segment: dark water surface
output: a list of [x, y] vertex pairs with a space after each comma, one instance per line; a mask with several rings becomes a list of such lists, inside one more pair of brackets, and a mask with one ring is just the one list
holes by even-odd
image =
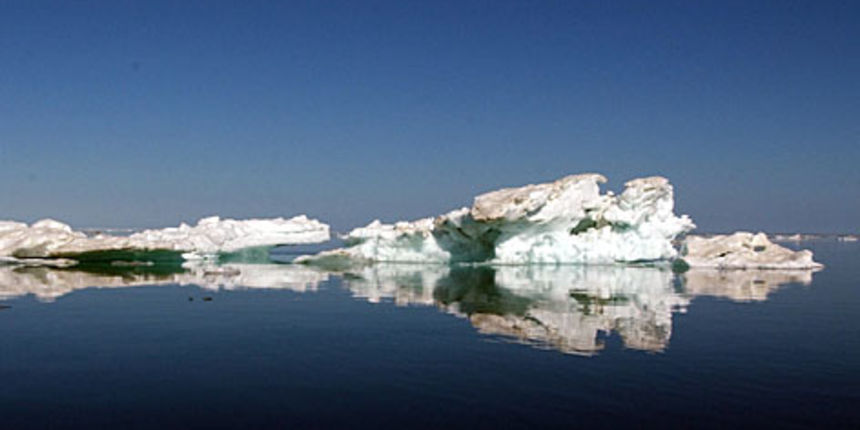
[[288, 265], [232, 265], [222, 270], [194, 269], [152, 273], [140, 268], [124, 273], [0, 267], [0, 428], [158, 428], [365, 427], [480, 428], [666, 426], [721, 427], [860, 427], [860, 244], [823, 241], [804, 242], [827, 267], [821, 272], [689, 272], [681, 277], [660, 269], [557, 267], [459, 268], [427, 266], [379, 266], [337, 274]]

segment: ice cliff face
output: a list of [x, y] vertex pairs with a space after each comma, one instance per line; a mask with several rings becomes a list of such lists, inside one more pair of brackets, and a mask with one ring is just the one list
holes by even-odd
[[437, 217], [385, 225], [377, 220], [365, 227], [356, 229], [345, 236], [348, 247], [300, 259], [300, 262], [409, 262], [428, 263], [485, 262], [503, 264], [546, 263], [587, 263], [596, 264], [664, 260], [673, 259], [677, 254], [671, 240], [696, 227], [687, 216], [676, 216], [673, 212], [673, 188], [665, 178], [655, 177], [637, 179], [627, 182], [622, 194], [601, 193], [599, 185], [607, 180], [600, 174], [583, 174], [569, 176], [550, 183], [503, 189], [477, 196], [471, 208], [462, 208]]
[[712, 237], [688, 236], [685, 241], [681, 253], [681, 257], [690, 267], [724, 269], [816, 269], [824, 266], [812, 260], [813, 253], [808, 250], [794, 251], [771, 242], [764, 233], [753, 234], [746, 232], [738, 232], [731, 235], [720, 235]]
[[115, 236], [100, 234], [92, 236], [73, 230], [70, 226], [53, 220], [42, 220], [29, 226], [23, 223], [0, 221], [0, 260], [8, 262], [25, 260], [33, 262], [37, 259], [75, 259], [90, 253], [114, 251], [137, 252], [168, 251], [182, 254], [185, 259], [197, 259], [222, 253], [238, 252], [244, 249], [289, 244], [319, 243], [329, 239], [329, 226], [303, 215], [288, 219], [284, 218], [236, 220], [213, 217], [202, 219], [194, 226], [183, 224], [178, 227], [143, 231], [127, 236]]

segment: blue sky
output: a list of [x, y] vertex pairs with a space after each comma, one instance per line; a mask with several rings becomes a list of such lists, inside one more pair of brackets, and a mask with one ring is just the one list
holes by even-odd
[[54, 2], [0, 1], [0, 219], [33, 220], [49, 216], [80, 226], [165, 226], [211, 214], [235, 217], [309, 214], [342, 230], [380, 218], [388, 221], [432, 215], [470, 203], [473, 195], [500, 187], [545, 181], [571, 173], [596, 171], [609, 176], [612, 190], [637, 176], [664, 175], [675, 184], [678, 211], [690, 214], [702, 230], [760, 229], [768, 231], [857, 232], [860, 225], [860, 2], [725, 1], [627, 2], [314, 1], [310, 2], [145, 1]]

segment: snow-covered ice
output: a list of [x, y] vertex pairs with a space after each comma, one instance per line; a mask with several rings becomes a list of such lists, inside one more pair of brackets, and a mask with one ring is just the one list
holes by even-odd
[[709, 237], [704, 237], [691, 235], [686, 237], [681, 252], [681, 258], [691, 267], [723, 269], [744, 269], [748, 268], [765, 269], [816, 269], [824, 266], [812, 260], [813, 254], [808, 250], [795, 251], [771, 242], [765, 233], [738, 232], [730, 235], [720, 235]]
[[811, 235], [806, 235], [799, 233], [792, 234], [774, 234], [770, 236], [773, 241], [784, 242], [799, 242], [807, 240], [811, 238]]
[[137, 251], [142, 252], [169, 251], [181, 254], [184, 259], [201, 259], [224, 253], [237, 252], [248, 248], [269, 247], [279, 245], [317, 243], [329, 240], [329, 226], [316, 220], [301, 215], [288, 219], [281, 218], [237, 220], [212, 217], [202, 219], [194, 226], [183, 224], [171, 228], [146, 230], [126, 236], [116, 236], [101, 234], [90, 236], [56, 220], [43, 220], [30, 225], [18, 222], [0, 221], [0, 258], [7, 263], [25, 260], [31, 264], [46, 259], [74, 259], [88, 253], [111, 251]]
[[600, 174], [581, 174], [568, 176], [550, 183], [503, 189], [477, 196], [471, 208], [462, 208], [437, 217], [392, 224], [383, 224], [377, 220], [364, 227], [353, 230], [344, 237], [348, 247], [301, 258], [298, 262], [399, 262], [432, 263], [483, 262], [502, 264], [548, 263], [581, 263], [600, 264], [668, 260], [678, 255], [671, 241], [695, 227], [688, 217], [674, 215], [673, 187], [664, 177], [640, 178], [627, 182], [621, 195], [600, 192], [600, 185], [607, 180]]

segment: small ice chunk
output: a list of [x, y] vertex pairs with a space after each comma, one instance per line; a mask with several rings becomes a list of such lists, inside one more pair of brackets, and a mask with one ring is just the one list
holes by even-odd
[[711, 237], [689, 236], [685, 240], [681, 254], [681, 258], [691, 267], [727, 269], [744, 269], [748, 268], [767, 269], [812, 269], [824, 267], [823, 265], [814, 261], [812, 252], [808, 250], [794, 251], [771, 242], [765, 233], [738, 232], [730, 235], [719, 235]]

